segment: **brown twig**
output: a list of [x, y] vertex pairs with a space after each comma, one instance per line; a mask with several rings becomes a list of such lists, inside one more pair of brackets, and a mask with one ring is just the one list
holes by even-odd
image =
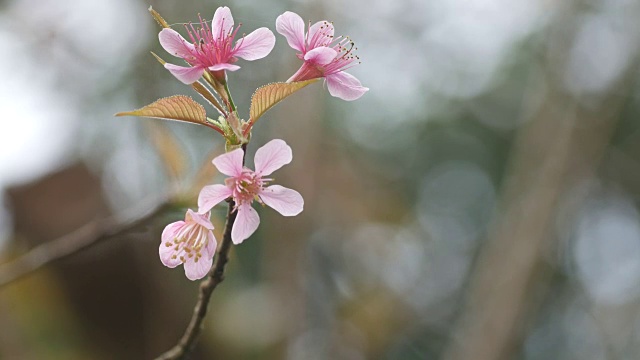
[[[57, 239], [37, 246], [18, 258], [7, 263], [0, 265], [0, 287], [8, 284], [31, 273], [52, 262], [59, 260], [83, 250], [100, 242], [120, 236], [136, 228], [147, 225], [149, 221], [165, 211], [172, 205], [164, 202], [158, 205], [152, 206], [148, 204], [132, 209], [125, 214], [118, 214], [88, 223], [75, 231]], [[140, 212], [146, 214], [139, 217]], [[132, 216], [136, 216], [135, 220], [131, 220]]]
[[[232, 200], [228, 200], [228, 210], [223, 238], [215, 263], [205, 280], [200, 284], [198, 300], [194, 308], [193, 314], [190, 322], [182, 337], [176, 345], [155, 359], [162, 360], [185, 359], [193, 350], [203, 328], [203, 322], [207, 312], [210, 299], [214, 290], [224, 279], [224, 275], [225, 267], [229, 259], [228, 255], [232, 244], [231, 233], [237, 214], [234, 210], [236, 203]], [[242, 162], [244, 166], [247, 148], [246, 142], [242, 147], [244, 154]]]
[[203, 321], [206, 315], [210, 299], [214, 290], [224, 279], [224, 274], [225, 266], [229, 259], [228, 255], [232, 245], [231, 232], [237, 214], [234, 210], [235, 203], [230, 200], [224, 234], [222, 242], [215, 264], [205, 280], [200, 284], [199, 295], [191, 320], [183, 336], [175, 346], [163, 354], [156, 358], [156, 360], [183, 359], [187, 357], [193, 349], [200, 334], [203, 327]]

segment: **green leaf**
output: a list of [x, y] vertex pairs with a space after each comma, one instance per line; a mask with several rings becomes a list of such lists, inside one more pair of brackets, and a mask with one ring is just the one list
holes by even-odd
[[281, 101], [292, 94], [310, 84], [318, 80], [317, 78], [305, 81], [288, 83], [283, 83], [281, 82], [268, 84], [261, 87], [256, 90], [252, 97], [250, 112], [250, 118], [253, 123], [267, 111]]
[[208, 126], [205, 108], [188, 96], [180, 95], [170, 97], [162, 98], [138, 110], [117, 113], [115, 116], [134, 116], [154, 118], [187, 122]]

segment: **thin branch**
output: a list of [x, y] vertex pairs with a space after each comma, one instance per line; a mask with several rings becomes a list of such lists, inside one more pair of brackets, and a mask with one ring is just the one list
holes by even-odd
[[[25, 254], [7, 263], [0, 265], [0, 287], [4, 286], [31, 273], [52, 262], [59, 260], [83, 250], [105, 240], [115, 238], [137, 228], [145, 226], [158, 215], [166, 211], [171, 205], [165, 201], [161, 203], [151, 206], [147, 203], [131, 209], [125, 213], [114, 215], [88, 223], [75, 231], [57, 239], [47, 242], [32, 249]], [[140, 217], [140, 213], [145, 214]]]
[[168, 351], [156, 358], [156, 360], [185, 359], [193, 350], [203, 327], [203, 321], [206, 316], [210, 299], [214, 290], [224, 279], [225, 266], [229, 259], [228, 255], [232, 244], [231, 235], [231, 231], [237, 215], [237, 211], [234, 211], [235, 203], [230, 200], [222, 244], [218, 253], [215, 264], [205, 280], [200, 284], [199, 295], [191, 320], [184, 334], [177, 344]]
[[[214, 290], [224, 279], [224, 275], [225, 267], [229, 259], [228, 255], [232, 244], [231, 233], [238, 211], [234, 211], [235, 203], [233, 200], [228, 200], [228, 210], [222, 243], [218, 252], [215, 264], [205, 279], [200, 284], [198, 300], [194, 308], [193, 314], [190, 322], [182, 337], [174, 347], [156, 358], [156, 360], [165, 360], [186, 359], [193, 350], [203, 328], [203, 322], [207, 312], [210, 299]], [[246, 143], [241, 146], [244, 152], [242, 162], [244, 166], [247, 148]]]

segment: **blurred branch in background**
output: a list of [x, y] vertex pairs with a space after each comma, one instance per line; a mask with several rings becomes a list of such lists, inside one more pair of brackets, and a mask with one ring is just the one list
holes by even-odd
[[[163, 199], [155, 199], [142, 202], [125, 212], [90, 222], [82, 226], [77, 230], [69, 234], [37, 246], [25, 254], [14, 260], [0, 266], [0, 287], [23, 277], [47, 264], [74, 254], [103, 241], [116, 238], [145, 227], [151, 222], [179, 203], [181, 198], [191, 196], [187, 194], [182, 194], [178, 186], [181, 179], [187, 171], [187, 164], [185, 152], [173, 134], [160, 122], [144, 122], [144, 129], [158, 156], [173, 187], [173, 192], [181, 196], [168, 196]], [[205, 164], [201, 168], [214, 168]]]
[[[510, 161], [510, 170], [507, 174], [502, 197], [486, 245], [481, 251], [471, 278], [470, 286], [458, 329], [452, 334], [453, 342], [443, 358], [451, 360], [488, 360], [513, 359], [527, 329], [548, 293], [549, 276], [543, 269], [544, 255], [553, 251], [557, 235], [554, 230], [555, 221], [560, 215], [571, 217], [572, 214], [559, 214], [559, 205], [567, 191], [593, 176], [606, 153], [626, 99], [619, 92], [628, 93], [634, 84], [634, 75], [638, 69], [638, 58], [631, 59], [619, 78], [607, 91], [592, 96], [569, 94], [557, 75], [558, 69], [566, 68], [563, 46], [556, 43], [546, 56], [546, 80], [548, 84], [546, 99], [541, 105], [537, 115], [519, 131]], [[562, 34], [560, 42], [573, 40], [573, 34]], [[562, 29], [565, 24], [555, 26]]]
[[147, 227], [149, 222], [162, 215], [173, 206], [169, 203], [153, 200], [153, 205], [149, 203], [143, 203], [122, 214], [118, 214], [88, 223], [72, 233], [37, 246], [18, 258], [4, 264], [0, 265], [0, 287], [8, 284], [29, 274], [50, 263], [67, 257], [106, 240], [117, 238], [125, 234]]

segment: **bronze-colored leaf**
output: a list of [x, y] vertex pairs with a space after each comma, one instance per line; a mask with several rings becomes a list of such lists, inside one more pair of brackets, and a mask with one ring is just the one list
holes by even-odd
[[148, 10], [157, 22], [160, 25], [164, 28], [168, 28], [170, 27], [168, 24], [161, 15], [152, 8], [152, 6], [149, 6]]
[[178, 95], [160, 99], [140, 109], [132, 111], [118, 113], [114, 116], [136, 116], [188, 122], [208, 126], [206, 114], [204, 107], [187, 96], [181, 95]]
[[224, 111], [220, 104], [216, 99], [214, 95], [201, 83], [197, 81], [192, 84], [191, 85], [194, 90], [199, 94], [214, 107], [218, 110], [219, 114], [224, 114]]
[[158, 62], [164, 66], [166, 63], [166, 61], [165, 61], [156, 54], [153, 52], [150, 53], [155, 57]]
[[267, 111], [275, 105], [287, 97], [306, 86], [318, 80], [319, 79], [314, 79], [305, 81], [288, 83], [283, 83], [281, 82], [268, 84], [257, 89], [251, 98], [250, 118], [253, 123]]

